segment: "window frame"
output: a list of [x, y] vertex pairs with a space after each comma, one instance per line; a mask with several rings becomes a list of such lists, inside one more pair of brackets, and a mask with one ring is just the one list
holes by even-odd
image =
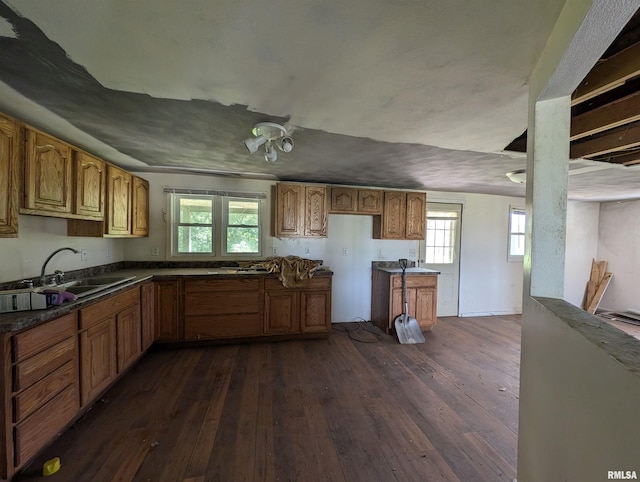
[[[525, 208], [518, 206], [509, 205], [508, 226], [507, 249], [507, 260], [510, 262], [523, 262], [524, 254], [512, 254], [511, 249], [513, 236], [523, 237], [522, 238], [524, 244], [526, 241], [526, 213]], [[525, 217], [522, 231], [513, 231], [512, 223], [514, 214], [521, 214]]]
[[[180, 258], [187, 257], [191, 258], [198, 257], [216, 257], [216, 245], [215, 240], [216, 236], [215, 215], [215, 199], [213, 195], [190, 194], [176, 193], [171, 196], [171, 214], [170, 231], [171, 235], [170, 248], [172, 258]], [[211, 240], [211, 253], [201, 252], [178, 252], [179, 226], [192, 226], [196, 227], [203, 226], [211, 226], [212, 231]], [[211, 223], [184, 223], [180, 222], [180, 199], [207, 199], [211, 200]]]
[[[263, 226], [267, 215], [266, 208], [267, 193], [259, 192], [231, 192], [220, 190], [208, 189], [171, 188], [164, 186], [165, 206], [164, 215], [166, 232], [165, 255], [165, 260], [174, 260], [209, 261], [231, 259], [262, 259], [265, 251], [265, 230]], [[179, 223], [179, 205], [177, 200], [184, 197], [197, 199], [204, 198], [212, 199], [212, 224], [213, 228], [212, 247], [212, 253], [181, 253], [177, 252], [178, 242], [178, 226], [189, 223]], [[258, 215], [259, 248], [257, 253], [226, 252], [226, 237], [228, 216], [224, 206], [229, 205], [223, 201], [227, 198], [242, 200], [257, 200], [259, 204]]]
[[[262, 232], [263, 234], [262, 225], [263, 200], [259, 199], [253, 199], [245, 197], [233, 196], [224, 196], [221, 200], [222, 207], [221, 226], [221, 255], [228, 257], [237, 257], [241, 258], [246, 257], [262, 257], [262, 247], [263, 242]], [[242, 253], [236, 252], [229, 252], [227, 244], [227, 234], [230, 226], [237, 227], [258, 228], [258, 252], [246, 252]], [[229, 201], [235, 201], [257, 201], [258, 205], [258, 221], [257, 225], [229, 225]]]
[[419, 242], [419, 261], [420, 265], [427, 265], [435, 267], [440, 266], [447, 266], [455, 264], [454, 262], [448, 263], [431, 263], [427, 262], [428, 223], [430, 212], [454, 212], [458, 215], [454, 218], [443, 218], [433, 217], [430, 219], [447, 219], [455, 221], [455, 227], [453, 230], [453, 243], [450, 247], [451, 253], [451, 259], [458, 257], [459, 264], [459, 244], [461, 240], [463, 202], [446, 200], [448, 201], [431, 201], [427, 203], [427, 208], [425, 214], [425, 238]]

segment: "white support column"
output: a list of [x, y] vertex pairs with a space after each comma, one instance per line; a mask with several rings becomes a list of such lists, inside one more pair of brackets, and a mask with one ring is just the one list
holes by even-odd
[[528, 133], [527, 184], [527, 239], [524, 265], [525, 275], [525, 295], [545, 297], [562, 298], [564, 289], [564, 278], [567, 190], [569, 157], [570, 107], [570, 96], [536, 102], [530, 116]]

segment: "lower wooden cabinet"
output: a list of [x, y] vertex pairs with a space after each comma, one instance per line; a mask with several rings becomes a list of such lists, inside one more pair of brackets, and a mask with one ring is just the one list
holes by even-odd
[[136, 304], [123, 310], [116, 315], [117, 368], [117, 372], [121, 373], [140, 357], [141, 353], [141, 328], [140, 305]]
[[116, 335], [115, 316], [109, 316], [99, 321], [80, 333], [81, 394], [81, 405], [86, 406], [111, 384], [117, 375], [116, 344]]
[[[402, 291], [402, 275], [373, 269], [372, 274], [372, 285], [371, 312], [372, 322], [387, 333], [392, 329], [395, 318], [404, 312], [404, 307]], [[423, 331], [431, 330], [437, 320], [437, 275], [407, 275], [407, 295], [409, 314], [415, 318]]]
[[4, 428], [0, 454], [0, 479], [8, 479], [71, 422], [80, 409], [79, 396], [78, 363], [77, 312], [73, 312], [51, 321], [16, 334], [5, 334], [2, 338], [2, 354], [5, 362], [2, 380], [3, 415], [1, 424]]
[[140, 305], [141, 327], [141, 350], [144, 352], [152, 345], [155, 338], [155, 307], [154, 284], [153, 282], [146, 282], [140, 288], [140, 295], [141, 301]]
[[331, 317], [331, 277], [317, 277], [309, 280], [306, 286], [299, 288], [285, 288], [279, 280], [269, 278], [265, 280], [265, 305], [264, 328], [266, 334], [324, 333], [328, 333], [330, 329]]
[[155, 290], [154, 294], [155, 328], [155, 340], [160, 341], [178, 341], [180, 338], [179, 328], [181, 309], [180, 309], [182, 297], [182, 282], [179, 280], [172, 280], [168, 281], [154, 281]]
[[140, 291], [139, 287], [135, 287], [89, 306], [80, 310], [80, 360], [81, 398], [82, 406], [89, 404], [107, 388], [111, 385], [115, 378], [136, 360], [141, 353], [141, 340]]
[[184, 340], [199, 340], [259, 336], [263, 334], [262, 325], [262, 315], [260, 285], [260, 278], [251, 279], [201, 280], [184, 281]]

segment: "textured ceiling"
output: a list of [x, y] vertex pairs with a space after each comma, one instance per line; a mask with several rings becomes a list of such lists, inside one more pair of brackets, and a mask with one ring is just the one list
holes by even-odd
[[[317, 1], [195, 0], [187, 3], [167, 0], [82, 2], [74, 0], [18, 0], [0, 3], [0, 109], [116, 163], [133, 169], [177, 167], [293, 180], [524, 196], [524, 187], [510, 182], [503, 173], [525, 166], [524, 156], [501, 150], [526, 129], [527, 79], [563, 4], [555, 0], [499, 0], [492, 2], [402, 0], [388, 1]], [[640, 171], [579, 163], [573, 169], [569, 187], [571, 198], [599, 200], [640, 196]], [[241, 144], [255, 122], [268, 119], [296, 125], [294, 152], [281, 155], [275, 164], [266, 164], [259, 153], [250, 156]]]

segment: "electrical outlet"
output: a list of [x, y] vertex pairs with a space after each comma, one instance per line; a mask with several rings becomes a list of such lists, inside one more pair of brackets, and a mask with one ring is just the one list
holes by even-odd
[[275, 256], [277, 255], [277, 249], [278, 248], [274, 247], [272, 249], [272, 255]]
[[310, 255], [310, 248], [306, 247], [308, 248], [305, 248], [305, 255]]
[[417, 253], [417, 252], [415, 248], [411, 249], [409, 249], [409, 256], [411, 257], [415, 257]]
[[347, 248], [343, 248], [343, 256], [348, 256], [349, 254], [349, 249]]
[[159, 256], [159, 247], [157, 246], [153, 246], [151, 250], [151, 255], [154, 256]]
[[382, 257], [382, 249], [378, 249], [377, 252], [377, 254], [378, 258]]
[[106, 258], [109, 259], [113, 256], [112, 255], [111, 247], [107, 247], [106, 250]]
[[88, 250], [85, 248], [84, 248], [80, 250], [81, 257], [81, 261], [86, 261], [88, 258]]

